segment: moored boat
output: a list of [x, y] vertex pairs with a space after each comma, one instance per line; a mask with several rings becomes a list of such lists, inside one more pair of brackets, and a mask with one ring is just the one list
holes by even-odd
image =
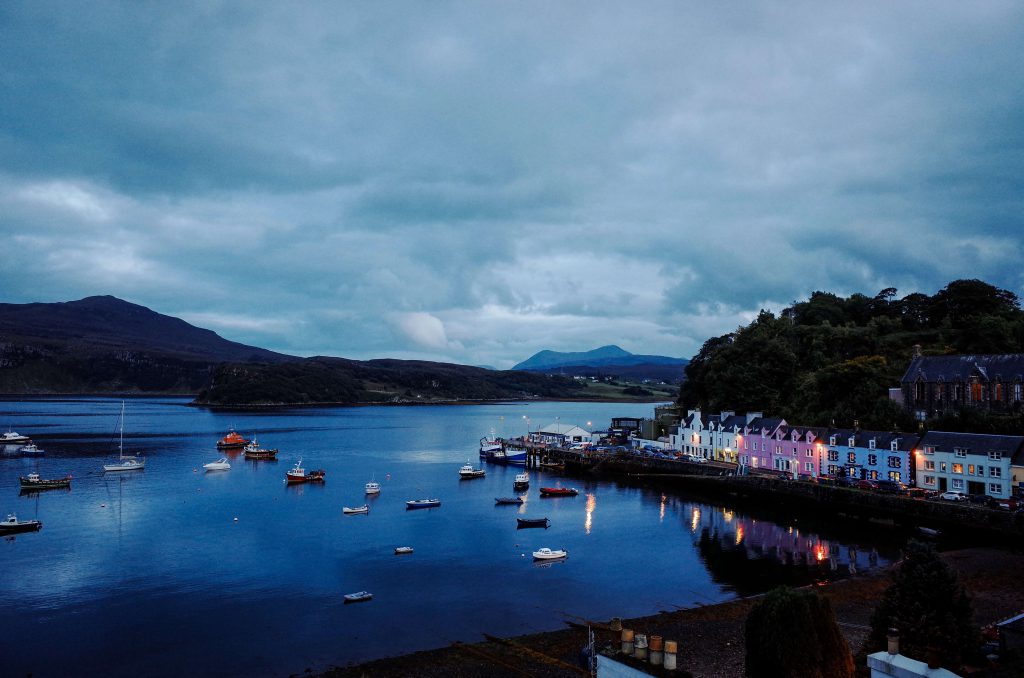
[[22, 456], [44, 456], [45, 452], [33, 443], [26, 444], [18, 449], [18, 454]]
[[119, 429], [120, 433], [119, 442], [119, 457], [117, 463], [105, 464], [103, 468], [105, 472], [118, 472], [144, 470], [145, 466], [145, 459], [134, 456], [127, 456], [123, 454], [124, 407], [124, 401], [122, 401]]
[[542, 462], [539, 464], [540, 468], [550, 471], [561, 472], [565, 470], [565, 467], [563, 463], [549, 462]]
[[488, 455], [501, 450], [502, 445], [500, 437], [498, 438], [493, 434], [484, 437], [480, 439], [480, 447], [479, 449], [481, 458], [486, 458]]
[[250, 441], [239, 434], [232, 428], [225, 436], [216, 443], [216, 447], [219, 449], [235, 449], [242, 448], [247, 445]]
[[39, 490], [65, 488], [69, 488], [72, 477], [70, 474], [63, 478], [49, 479], [44, 479], [40, 477], [38, 473], [31, 473], [26, 477], [20, 477], [19, 480], [21, 490]]
[[521, 473], [516, 475], [513, 484], [513, 490], [524, 490], [529, 488], [529, 473]]
[[286, 473], [286, 482], [290, 484], [296, 483], [317, 482], [324, 481], [325, 471], [321, 469], [306, 471], [302, 466], [302, 459], [300, 458], [296, 463], [294, 467]]
[[550, 560], [566, 558], [568, 554], [565, 549], [553, 550], [547, 547], [545, 547], [533, 552], [533, 558], [536, 560]]
[[523, 499], [520, 497], [499, 497], [495, 498], [495, 505], [519, 505], [523, 504]]
[[432, 498], [434, 499], [425, 499], [411, 500], [406, 502], [407, 509], [417, 509], [438, 507], [442, 504], [440, 499]]
[[394, 551], [396, 555], [411, 554], [413, 553], [413, 547], [409, 546], [403, 546], [399, 547], [396, 547]]
[[0, 445], [15, 444], [28, 443], [31, 439], [27, 436], [19, 434], [9, 429], [7, 432], [0, 434]]
[[540, 496], [545, 497], [572, 496], [578, 495], [578, 490], [575, 488], [549, 487], [542, 487], [540, 490]]
[[471, 464], [466, 464], [460, 468], [459, 474], [461, 479], [471, 479], [484, 477], [486, 473], [484, 469], [474, 469]]
[[41, 521], [35, 520], [19, 521], [14, 514], [9, 514], [6, 519], [0, 523], [0, 534], [10, 534], [23, 532], [36, 531], [40, 530], [42, 526]]
[[221, 458], [216, 461], [204, 464], [203, 467], [206, 471], [221, 471], [230, 470], [231, 465], [226, 458]]
[[351, 508], [349, 507], [343, 507], [343, 513], [347, 515], [362, 514], [368, 514], [369, 510], [369, 506], [364, 504], [363, 506]]
[[244, 455], [246, 459], [254, 459], [275, 460], [279, 451], [277, 448], [271, 449], [267, 449], [261, 448], [255, 437], [244, 447]]
[[533, 519], [521, 518], [517, 518], [517, 528], [535, 528], [540, 527], [545, 528], [549, 527], [549, 520], [546, 518], [537, 518]]
[[365, 494], [371, 495], [372, 494], [379, 494], [381, 490], [380, 484], [374, 481], [370, 481], [365, 484]]
[[351, 603], [367, 601], [372, 599], [372, 594], [367, 591], [354, 592], [356, 593], [345, 594], [343, 597], [345, 603]]

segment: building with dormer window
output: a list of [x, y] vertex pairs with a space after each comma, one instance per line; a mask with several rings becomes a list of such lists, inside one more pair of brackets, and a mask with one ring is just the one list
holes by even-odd
[[887, 480], [911, 485], [915, 483], [913, 459], [913, 454], [919, 435], [908, 433], [860, 430], [856, 429], [830, 429], [823, 437], [823, 458], [821, 462], [821, 475], [878, 481]]
[[915, 356], [901, 380], [903, 405], [921, 421], [945, 413], [973, 409], [997, 412], [1015, 412], [1024, 407], [1024, 354], [1003, 354], [999, 355], [975, 355]]
[[1011, 468], [1014, 458], [1019, 458], [1024, 444], [1024, 436], [1019, 436], [929, 431], [919, 441], [916, 448], [916, 464], [919, 487], [940, 492], [955, 491], [967, 494], [987, 495], [996, 498], [1009, 498], [1013, 493], [1013, 477]]

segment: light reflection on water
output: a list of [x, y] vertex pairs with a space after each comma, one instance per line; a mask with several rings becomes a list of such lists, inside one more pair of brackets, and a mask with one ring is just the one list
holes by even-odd
[[[612, 416], [644, 416], [651, 405], [540, 403], [461, 407], [364, 408], [214, 413], [167, 399], [133, 399], [127, 404], [125, 454], [146, 452], [146, 471], [111, 476], [97, 472], [115, 453], [119, 400], [79, 398], [0, 403], [0, 421], [38, 439], [48, 456], [36, 460], [0, 455], [0, 511], [43, 519], [43, 531], [0, 542], [0, 655], [11, 674], [94, 673], [108, 675], [278, 675], [480, 638], [480, 632], [509, 635], [561, 627], [566, 613], [600, 620], [729, 599], [755, 578], [761, 590], [808, 566], [805, 555], [830, 573], [885, 564], [866, 540], [850, 560], [850, 544], [654, 490], [531, 470], [529, 491], [512, 492], [516, 468], [488, 466], [486, 478], [460, 482], [457, 471], [488, 431], [528, 415], [535, 428], [555, 420], [607, 423]], [[279, 462], [256, 462], [218, 452], [212, 444], [230, 428], [257, 433], [263, 446], [280, 448]], [[74, 474], [72, 490], [19, 497], [16, 478], [36, 468], [44, 475]], [[325, 484], [286, 486], [283, 475], [301, 455], [307, 468], [325, 468]], [[569, 549], [568, 560], [533, 566], [529, 553], [543, 546]], [[429, 496], [443, 499], [439, 509], [405, 511], [405, 500]], [[540, 486], [579, 487], [579, 497], [539, 498]], [[549, 517], [550, 529], [516, 530], [516, 517]], [[364, 589], [374, 592], [373, 602], [345, 607], [341, 594]], [[228, 455], [231, 471], [204, 474], [202, 464]], [[518, 509], [493, 504], [495, 496], [524, 496]], [[343, 516], [342, 506], [371, 505], [366, 516]], [[380, 496], [365, 496], [363, 484], [373, 478], [383, 485]], [[414, 555], [395, 557], [397, 545], [414, 545]]]

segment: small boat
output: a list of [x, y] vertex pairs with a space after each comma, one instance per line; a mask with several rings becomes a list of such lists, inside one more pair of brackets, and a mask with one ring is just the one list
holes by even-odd
[[365, 494], [379, 494], [381, 490], [380, 484], [374, 481], [370, 481], [365, 484]]
[[519, 505], [523, 504], [523, 499], [520, 497], [499, 497], [495, 498], [495, 505]]
[[513, 490], [524, 490], [529, 488], [529, 473], [521, 473], [516, 475], [513, 484]]
[[109, 464], [105, 464], [103, 468], [105, 472], [115, 472], [144, 470], [146, 461], [135, 456], [127, 456], [123, 454], [124, 405], [124, 400], [122, 404], [119, 428], [120, 432], [119, 445], [119, 460], [115, 463]]
[[480, 439], [480, 458], [485, 459], [490, 455], [501, 450], [502, 446], [501, 440], [492, 434], [484, 437]]
[[226, 458], [221, 458], [216, 461], [208, 463], [203, 465], [203, 468], [208, 471], [217, 471], [230, 470], [231, 465]]
[[250, 441], [245, 438], [241, 435], [234, 431], [234, 429], [230, 429], [228, 434], [226, 435], [215, 444], [218, 449], [235, 449], [242, 448], [247, 445]]
[[369, 591], [361, 591], [354, 593], [346, 594], [343, 596], [345, 604], [367, 601], [371, 600], [373, 596]]
[[565, 467], [563, 463], [547, 462], [540, 462], [539, 467], [546, 470], [553, 471], [561, 472], [565, 470]]
[[23, 532], [36, 531], [40, 530], [42, 526], [41, 521], [35, 520], [19, 521], [14, 514], [9, 514], [6, 519], [0, 523], [0, 534], [10, 534]]
[[244, 448], [244, 455], [246, 459], [275, 459], [279, 451], [278, 449], [265, 449], [260, 447], [258, 442], [254, 437]]
[[938, 530], [933, 528], [923, 527], [918, 526], [918, 529], [921, 534], [930, 537], [939, 537], [942, 533]]
[[471, 479], [484, 477], [486, 473], [484, 469], [474, 469], [471, 464], [466, 464], [460, 468], [459, 474], [461, 479]]
[[362, 506], [353, 508], [347, 507], [343, 507], [343, 514], [351, 515], [358, 514], [368, 514], [369, 510], [369, 505], [364, 505]]
[[396, 547], [394, 551], [395, 555], [412, 554], [413, 552], [413, 547], [409, 546], [404, 546], [400, 547]]
[[44, 456], [45, 452], [37, 447], [34, 443], [29, 443], [28, 445], [24, 445], [18, 449], [18, 454], [25, 456]]
[[72, 477], [70, 474], [63, 478], [49, 479], [42, 479], [38, 473], [31, 473], [26, 477], [20, 477], [19, 479], [21, 490], [39, 490], [63, 488], [69, 488]]
[[0, 434], [0, 445], [26, 443], [30, 442], [30, 438], [27, 436], [19, 434], [9, 429], [7, 432]]
[[441, 499], [419, 499], [417, 500], [411, 500], [406, 502], [407, 509], [417, 509], [437, 507], [441, 505]]
[[565, 558], [569, 555], [565, 549], [555, 550], [545, 547], [533, 552], [533, 560], [553, 560]]
[[300, 458], [292, 469], [286, 473], [286, 482], [290, 484], [296, 483], [317, 482], [324, 481], [325, 471], [321, 469], [306, 471], [302, 466], [302, 459]]
[[546, 518], [529, 519], [521, 518], [517, 518], [517, 529], [524, 528], [549, 528], [549, 520]]
[[548, 487], [542, 487], [540, 490], [540, 496], [545, 497], [572, 496], [578, 495], [578, 490], [574, 488]]

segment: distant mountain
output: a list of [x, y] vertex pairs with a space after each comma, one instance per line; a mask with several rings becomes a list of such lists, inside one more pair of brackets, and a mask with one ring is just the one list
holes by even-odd
[[77, 301], [54, 303], [0, 304], [0, 393], [78, 393], [120, 391], [194, 393], [207, 383], [215, 365], [225, 362], [256, 362], [279, 363], [298, 358], [226, 340], [210, 330], [196, 327], [178, 318], [159, 314], [145, 307], [110, 296], [92, 296]]
[[541, 371], [545, 372], [555, 369], [576, 366], [600, 367], [649, 365], [685, 366], [689, 361], [683, 359], [652, 355], [632, 354], [613, 344], [585, 352], [560, 352], [545, 350], [538, 352], [525, 361], [514, 366], [512, 370]]

